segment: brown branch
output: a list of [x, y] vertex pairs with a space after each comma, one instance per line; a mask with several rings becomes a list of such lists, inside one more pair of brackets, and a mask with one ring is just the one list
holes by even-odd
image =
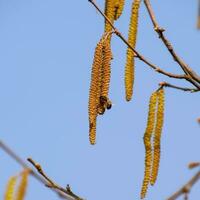
[[154, 13], [149, 0], [144, 0], [145, 5], [147, 9], [152, 22], [154, 27], [154, 29], [157, 33], [159, 37], [162, 41], [172, 56], [173, 58], [179, 65], [185, 73], [186, 74], [190, 77], [190, 82], [199, 89], [200, 89], [200, 76], [195, 73], [175, 52], [173, 47], [167, 38], [165, 37], [164, 32], [165, 30], [159, 26], [159, 25], [156, 20]]
[[188, 167], [189, 169], [193, 169], [200, 166], [200, 162], [192, 162], [190, 163], [189, 163]]
[[188, 194], [193, 186], [200, 178], [200, 171], [198, 171], [191, 179], [176, 192], [167, 199], [168, 200], [174, 200], [178, 198], [178, 197], [187, 193]]
[[62, 187], [57, 184], [46, 175], [43, 170], [40, 164], [35, 162], [32, 158], [28, 158], [27, 160], [36, 168], [38, 172], [48, 183], [49, 184], [46, 184], [47, 187], [56, 189], [63, 192], [64, 193], [71, 196], [72, 197], [74, 198], [72, 199], [79, 200], [83, 200], [83, 199], [76, 195], [72, 192], [69, 185], [67, 185], [66, 189]]
[[[12, 150], [2, 141], [0, 139], [0, 148], [12, 158], [20, 165], [24, 168], [29, 170], [31, 175], [35, 178], [41, 183], [47, 186], [49, 186], [49, 183], [52, 185], [53, 182], [50, 182], [50, 178], [48, 181], [48, 178], [44, 176], [43, 177], [45, 178], [43, 178], [40, 176], [31, 168]], [[67, 188], [65, 189], [62, 188], [57, 185], [56, 186], [58, 187], [48, 187], [53, 191], [58, 194], [58, 196], [64, 199], [73, 200], [82, 200], [81, 198], [76, 195], [73, 194], [75, 193], [69, 192]]]
[[196, 92], [200, 91], [199, 89], [194, 88], [180, 87], [166, 82], [162, 82], [158, 84], [163, 87], [168, 87], [180, 90], [185, 91], [192, 92]]
[[150, 62], [143, 56], [131, 46], [125, 38], [116, 28], [109, 19], [102, 11], [98, 6], [93, 0], [88, 0], [96, 9], [104, 18], [111, 26], [113, 28], [114, 32], [128, 47], [135, 53], [135, 57], [139, 58], [142, 61], [157, 72], [162, 74], [171, 78], [182, 79], [186, 79], [187, 81], [188, 77], [187, 75], [179, 75], [166, 72]]
[[198, 10], [197, 23], [197, 29], [200, 29], [200, 0], [198, 2]]

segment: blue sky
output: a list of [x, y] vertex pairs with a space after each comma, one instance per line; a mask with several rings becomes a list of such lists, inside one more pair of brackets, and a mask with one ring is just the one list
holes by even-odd
[[[88, 135], [88, 96], [90, 80], [90, 73], [94, 49], [103, 32], [104, 20], [87, 1], [49, 0], [0, 0], [0, 138], [11, 147], [23, 158], [31, 157], [40, 163], [47, 174], [58, 183], [63, 186], [70, 184], [73, 191], [88, 200], [112, 199], [121, 200], [139, 199], [144, 169], [144, 154], [143, 135], [146, 123], [149, 96], [158, 86], [159, 82], [164, 81], [183, 86], [190, 86], [182, 81], [173, 80], [156, 73], [140, 61], [136, 61], [136, 76], [133, 100], [129, 103], [125, 102], [123, 81], [126, 46], [117, 37], [113, 37], [112, 45], [113, 55], [110, 97], [114, 105], [112, 109], [103, 116], [98, 118], [97, 137], [97, 143], [94, 147], [89, 144]], [[200, 114], [200, 109], [199, 105], [200, 97], [198, 93], [191, 94], [167, 88], [166, 93], [165, 119], [162, 138], [162, 154], [158, 179], [155, 186], [149, 188], [148, 199], [165, 199], [191, 177], [196, 172], [187, 169], [187, 164], [192, 161], [199, 161], [199, 154], [200, 128], [196, 121]], [[166, 29], [166, 34], [179, 54], [196, 72], [200, 74], [199, 61], [200, 41], [200, 32], [196, 30], [197, 6], [197, 1], [168, 0], [160, 2], [151, 1], [160, 25]], [[140, 12], [137, 50], [154, 63], [166, 70], [176, 73], [181, 73], [179, 67], [172, 59], [154, 32], [152, 25], [145, 8], [142, 3]], [[20, 171], [22, 168], [0, 150], [0, 194], [2, 199], [7, 179]], [[55, 200], [59, 199], [55, 194], [31, 177], [26, 200], [41, 199]], [[117, 28], [126, 36], [128, 29], [131, 1], [127, 1], [124, 13], [116, 24]], [[200, 195], [198, 183], [193, 189], [190, 195], [190, 199], [197, 199]], [[95, 1], [103, 8], [103, 1]]]

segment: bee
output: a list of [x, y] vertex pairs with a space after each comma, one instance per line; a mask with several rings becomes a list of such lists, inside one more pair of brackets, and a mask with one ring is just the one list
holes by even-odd
[[98, 114], [103, 115], [106, 109], [109, 109], [107, 110], [111, 109], [112, 105], [112, 103], [109, 99], [108, 97], [104, 96], [100, 96], [100, 100], [99, 103], [100, 101], [98, 108]]

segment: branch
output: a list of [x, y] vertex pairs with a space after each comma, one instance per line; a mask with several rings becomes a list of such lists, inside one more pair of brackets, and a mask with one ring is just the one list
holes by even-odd
[[197, 29], [200, 29], [200, 0], [198, 2], [199, 6], [198, 4], [198, 10], [197, 23]]
[[162, 82], [158, 84], [163, 87], [168, 87], [180, 90], [184, 91], [193, 92], [198, 92], [199, 90], [195, 88], [180, 87], [175, 85], [173, 85], [169, 83], [165, 82]]
[[165, 29], [161, 28], [157, 22], [152, 8], [149, 0], [144, 0], [144, 2], [149, 14], [154, 27], [154, 29], [157, 33], [159, 37], [162, 41], [172, 56], [173, 58], [179, 65], [185, 73], [186, 74], [190, 77], [190, 79], [189, 81], [199, 89], [200, 89], [200, 76], [195, 73], [181, 58], [177, 55], [173, 48], [171, 44], [165, 36], [164, 33]]
[[[49, 186], [49, 182], [50, 183], [54, 183], [49, 181], [51, 181], [47, 176], [43, 178], [40, 176], [31, 168], [13, 151], [4, 143], [0, 139], [0, 148], [12, 158], [20, 165], [24, 168], [29, 170], [31, 175], [37, 180], [41, 183], [47, 186]], [[81, 200], [83, 199], [79, 197], [72, 192], [71, 193], [68, 189], [68, 187], [65, 189], [55, 184], [57, 187], [48, 187], [53, 191], [58, 194], [58, 196], [64, 199], [71, 200]], [[52, 184], [50, 185], [51, 186], [52, 186]]]
[[113, 28], [114, 32], [128, 47], [135, 53], [135, 57], [139, 58], [142, 61], [157, 72], [162, 74], [171, 78], [182, 79], [186, 79], [186, 80], [188, 79], [187, 75], [179, 75], [166, 72], [150, 62], [137, 51], [131, 46], [125, 38], [116, 28], [109, 19], [98, 6], [93, 0], [88, 0], [96, 9], [104, 18], [111, 26]]
[[73, 199], [79, 200], [83, 200], [83, 199], [76, 195], [72, 192], [70, 187], [68, 184], [66, 188], [67, 189], [63, 188], [57, 184], [46, 175], [43, 170], [40, 164], [37, 163], [31, 158], [26, 159], [36, 168], [38, 172], [38, 173], [49, 183], [45, 185], [50, 188], [56, 189], [71, 196], [72, 198], [73, 196]]
[[178, 198], [179, 196], [187, 194], [186, 195], [187, 198], [187, 195], [190, 191], [193, 186], [200, 178], [200, 171], [198, 171], [191, 179], [176, 192], [166, 200], [174, 200]]

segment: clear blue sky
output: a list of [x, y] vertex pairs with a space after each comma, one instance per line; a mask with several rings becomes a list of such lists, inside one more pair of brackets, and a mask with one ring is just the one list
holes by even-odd
[[[156, 89], [159, 81], [166, 81], [184, 86], [190, 86], [182, 81], [175, 81], [154, 72], [150, 68], [140, 61], [136, 61], [136, 80], [133, 100], [129, 103], [125, 102], [123, 81], [126, 47], [118, 38], [114, 37], [112, 43], [114, 59], [112, 63], [112, 74], [110, 96], [114, 104], [113, 108], [102, 117], [98, 118], [97, 141], [96, 146], [90, 146], [88, 138], [88, 95], [90, 80], [90, 72], [95, 46], [103, 32], [103, 19], [86, 0], [75, 1], [63, 0], [0, 0], [0, 138], [11, 147], [23, 158], [31, 157], [42, 165], [46, 173], [62, 186], [70, 184], [74, 192], [89, 200], [105, 200], [112, 199], [119, 200], [124, 199], [128, 200], [139, 199], [144, 169], [144, 155], [143, 134], [145, 129], [149, 96]], [[175, 191], [196, 172], [187, 169], [187, 164], [191, 161], [199, 161], [199, 154], [200, 128], [195, 120], [200, 116], [200, 95], [186, 93], [166, 88], [166, 106], [165, 119], [162, 140], [162, 154], [158, 179], [155, 186], [149, 188], [148, 199], [163, 200]], [[200, 32], [196, 30], [197, 6], [197, 1], [168, 0], [160, 2], [152, 0], [152, 4], [159, 22], [166, 30], [166, 34], [179, 54], [194, 69], [199, 73]], [[170, 72], [182, 73], [172, 59], [155, 34], [143, 3], [140, 12], [140, 16], [137, 49], [150, 60]], [[0, 199], [2, 199], [6, 183], [9, 177], [19, 172], [22, 168], [0, 150]], [[26, 200], [44, 199], [53, 200], [59, 199], [55, 194], [31, 177]], [[127, 36], [131, 1], [127, 1], [124, 13], [116, 25], [123, 34]], [[190, 199], [198, 199], [200, 195], [199, 182], [191, 192]], [[103, 8], [103, 1], [98, 0], [97, 3]]]

